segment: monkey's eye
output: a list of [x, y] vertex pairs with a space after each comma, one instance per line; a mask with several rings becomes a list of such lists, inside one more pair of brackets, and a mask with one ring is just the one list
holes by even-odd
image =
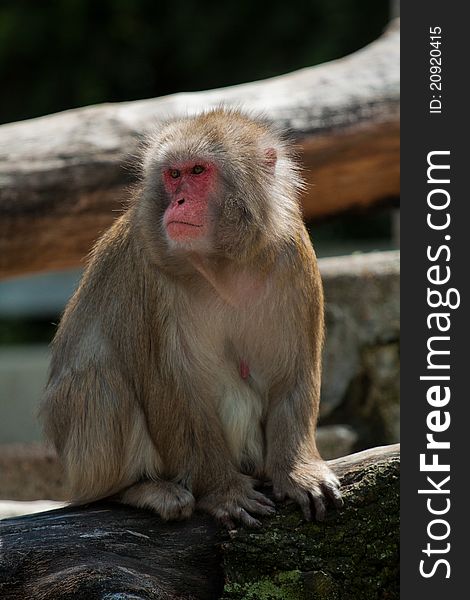
[[174, 179], [180, 177], [180, 171], [177, 169], [171, 169], [170, 172], [170, 176]]
[[201, 165], [195, 165], [192, 170], [192, 173], [197, 175], [201, 173], [205, 170], [203, 166]]

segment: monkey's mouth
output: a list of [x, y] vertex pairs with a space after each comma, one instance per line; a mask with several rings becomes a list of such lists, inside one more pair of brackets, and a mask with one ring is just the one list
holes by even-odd
[[198, 239], [203, 235], [204, 229], [203, 224], [200, 224], [182, 220], [171, 220], [166, 225], [167, 233], [170, 238], [175, 241], [184, 242]]
[[172, 220], [167, 223], [167, 227], [171, 225], [185, 225], [187, 226], [200, 228], [204, 226], [203, 225], [191, 223], [189, 222], [177, 220]]

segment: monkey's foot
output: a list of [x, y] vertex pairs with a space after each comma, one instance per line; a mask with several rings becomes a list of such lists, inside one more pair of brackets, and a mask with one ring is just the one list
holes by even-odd
[[179, 484], [163, 480], [145, 481], [139, 482], [133, 485], [120, 494], [118, 498], [120, 502], [140, 508], [145, 508], [153, 510], [164, 520], [182, 520], [190, 517], [194, 509], [195, 503], [195, 499], [191, 492]]
[[235, 521], [239, 521], [244, 525], [251, 527], [261, 527], [260, 521], [252, 516], [250, 513], [262, 516], [272, 515], [275, 511], [275, 504], [263, 494], [254, 489], [256, 481], [247, 476], [241, 475], [238, 478], [234, 479], [227, 485], [221, 487], [221, 489], [201, 497], [198, 502], [197, 507], [209, 513], [219, 522], [228, 529], [235, 529]]
[[316, 458], [302, 465], [298, 465], [288, 474], [280, 471], [274, 472], [272, 477], [274, 497], [278, 500], [282, 500], [288, 497], [298, 503], [306, 520], [312, 520], [314, 516], [319, 522], [325, 518], [327, 501], [330, 500], [336, 508], [342, 507], [343, 503], [339, 488], [340, 484], [338, 479], [322, 459]]

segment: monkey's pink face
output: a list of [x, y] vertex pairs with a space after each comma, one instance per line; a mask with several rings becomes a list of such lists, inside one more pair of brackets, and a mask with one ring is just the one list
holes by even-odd
[[175, 242], [190, 242], [207, 237], [210, 229], [209, 202], [215, 191], [217, 180], [217, 168], [213, 163], [202, 161], [190, 161], [173, 165], [163, 172], [163, 182], [170, 201], [164, 215], [163, 221], [168, 237]]

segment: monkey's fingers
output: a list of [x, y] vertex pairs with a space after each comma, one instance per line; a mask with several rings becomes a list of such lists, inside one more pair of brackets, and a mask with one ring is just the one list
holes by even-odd
[[310, 497], [314, 507], [315, 511], [315, 517], [317, 521], [323, 521], [326, 515], [326, 506], [324, 501], [324, 497], [320, 489], [319, 491], [314, 491], [310, 492]]
[[328, 497], [336, 508], [341, 508], [344, 504], [344, 502], [340, 491], [338, 487], [335, 483], [329, 482], [325, 482], [322, 484], [322, 488], [326, 497]]
[[323, 481], [320, 485], [320, 489], [311, 490], [310, 494], [313, 505], [315, 509], [315, 516], [317, 521], [323, 521], [326, 515], [326, 500], [330, 500], [336, 508], [340, 508], [343, 504], [342, 496], [339, 490], [339, 482], [336, 477], [334, 479]]
[[323, 493], [321, 488], [316, 486], [311, 487], [308, 491], [300, 487], [291, 486], [287, 491], [275, 490], [275, 495], [276, 499], [283, 500], [287, 496], [298, 504], [306, 521], [311, 521], [315, 518], [318, 522], [324, 520], [326, 513], [326, 506]]
[[300, 507], [304, 517], [307, 521], [311, 521], [313, 517], [312, 514], [310, 499], [309, 493], [299, 488], [300, 489], [294, 490], [288, 494], [294, 501], [298, 503]]
[[268, 516], [274, 514], [276, 511], [274, 507], [269, 505], [263, 504], [256, 500], [250, 498], [243, 502], [243, 507], [249, 511], [263, 516]]
[[262, 493], [253, 490], [251, 497], [259, 503], [275, 509], [275, 503]]
[[229, 530], [235, 529], [236, 527], [234, 519], [238, 520], [244, 525], [250, 528], [257, 528], [261, 527], [261, 522], [253, 517], [243, 508], [239, 506], [235, 506], [228, 508], [219, 508], [214, 513], [216, 520], [223, 526]]
[[224, 527], [229, 530], [232, 530], [236, 528], [234, 522], [231, 518], [230, 514], [226, 511], [221, 510], [216, 512], [214, 516], [215, 516], [216, 520]]
[[244, 508], [239, 507], [237, 511], [237, 517], [242, 523], [248, 527], [253, 528], [261, 528], [261, 522], [257, 519], [253, 518]]

